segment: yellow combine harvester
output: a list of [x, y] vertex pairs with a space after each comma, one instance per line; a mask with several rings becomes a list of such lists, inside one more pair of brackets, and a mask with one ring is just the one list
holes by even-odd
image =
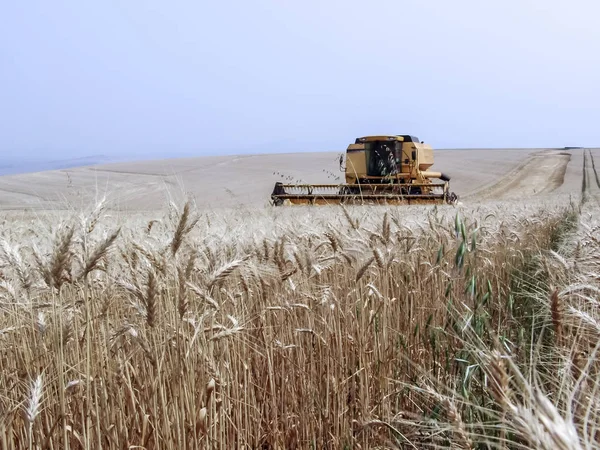
[[297, 184], [293, 185], [277, 182], [271, 195], [273, 205], [318, 204], [429, 204], [454, 203], [457, 199], [456, 194], [449, 192], [449, 177], [440, 172], [428, 171], [434, 162], [433, 150], [430, 146], [420, 142], [418, 138], [409, 135], [362, 136], [347, 147], [345, 170], [342, 166], [344, 158], [340, 157], [340, 169], [345, 172], [346, 183], [339, 185], [317, 185]]

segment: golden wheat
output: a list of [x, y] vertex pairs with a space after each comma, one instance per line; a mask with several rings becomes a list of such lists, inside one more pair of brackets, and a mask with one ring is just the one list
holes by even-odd
[[23, 226], [16, 219], [6, 220], [0, 230], [0, 359], [0, 443], [6, 448], [397, 448], [555, 445], [560, 448], [577, 448], [573, 442], [593, 442], [598, 425], [595, 350], [598, 330], [596, 259], [600, 251], [594, 226], [580, 216], [581, 225], [573, 232], [564, 223], [578, 210], [566, 201], [511, 206], [490, 204], [441, 208], [336, 207], [277, 209], [201, 214], [189, 203], [171, 206], [165, 217], [112, 215], [104, 201], [76, 219], [39, 215], [37, 222]]

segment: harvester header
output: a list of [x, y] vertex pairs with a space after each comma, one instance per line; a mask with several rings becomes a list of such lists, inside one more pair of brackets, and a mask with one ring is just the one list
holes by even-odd
[[430, 204], [454, 203], [457, 199], [456, 194], [449, 192], [449, 176], [441, 172], [431, 171], [434, 161], [433, 149], [412, 135], [380, 135], [359, 137], [352, 143], [346, 148], [345, 168], [340, 163], [340, 169], [345, 172], [345, 184], [336, 185], [284, 184], [277, 181], [271, 196], [274, 205], [319, 204]]

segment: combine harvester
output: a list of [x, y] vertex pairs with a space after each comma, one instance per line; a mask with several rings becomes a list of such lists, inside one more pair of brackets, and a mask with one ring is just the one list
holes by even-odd
[[454, 204], [458, 198], [453, 192], [449, 192], [449, 177], [442, 173], [427, 170], [434, 164], [433, 150], [430, 146], [420, 142], [418, 138], [408, 135], [387, 135], [385, 136], [369, 136], [357, 138], [354, 143], [349, 145], [346, 151], [346, 164], [343, 168], [343, 158], [340, 156], [340, 170], [345, 172], [346, 183], [339, 185], [284, 184], [277, 182], [271, 195], [274, 206], [289, 205], [368, 204], [390, 204], [394, 205], [417, 204]]

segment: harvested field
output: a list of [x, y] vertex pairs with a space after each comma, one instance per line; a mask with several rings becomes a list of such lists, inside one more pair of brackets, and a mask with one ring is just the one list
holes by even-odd
[[[199, 208], [226, 209], [238, 206], [260, 208], [268, 204], [269, 196], [276, 181], [320, 183], [340, 183], [342, 174], [337, 161], [339, 154], [332, 153], [308, 153], [212, 157], [111, 164], [98, 166], [0, 177], [0, 210], [20, 210], [24, 209], [49, 210], [78, 208], [93, 202], [106, 195], [114, 208], [130, 211], [155, 211], [165, 205], [170, 195], [182, 197], [182, 193], [191, 195]], [[508, 182], [507, 175], [531, 160], [541, 150], [517, 149], [484, 149], [482, 150], [442, 150], [437, 152], [434, 167], [451, 175], [451, 188], [461, 196], [476, 197], [478, 192], [491, 184]], [[555, 160], [537, 155], [529, 168], [541, 161]], [[548, 176], [558, 176], [546, 173], [551, 167], [543, 167], [542, 181]], [[558, 156], [560, 164], [564, 163], [562, 156]], [[533, 181], [539, 191], [539, 181]]]

